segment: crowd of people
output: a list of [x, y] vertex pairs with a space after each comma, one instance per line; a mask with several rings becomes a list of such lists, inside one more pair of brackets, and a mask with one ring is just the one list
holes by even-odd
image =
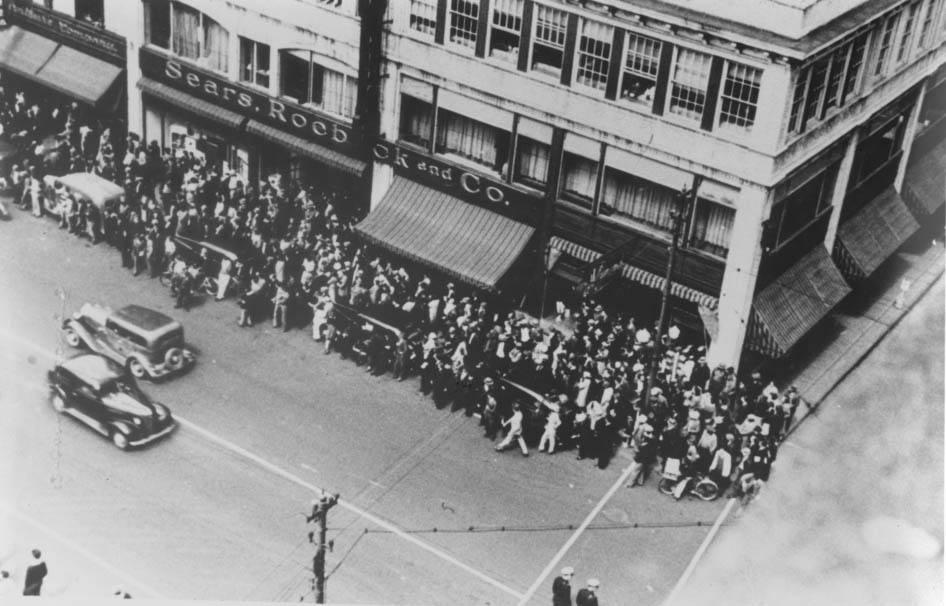
[[[800, 400], [793, 388], [782, 395], [757, 372], [744, 379], [724, 365], [708, 366], [704, 347], [681, 343], [679, 328], [671, 327], [660, 344], [655, 344], [656, 326], [610, 311], [588, 297], [571, 310], [559, 303], [555, 321], [542, 322], [508, 306], [492, 294], [473, 290], [359, 242], [352, 226], [363, 218], [347, 192], [324, 181], [305, 185], [276, 172], [255, 183], [245, 183], [235, 172], [222, 172], [192, 152], [166, 148], [94, 122], [78, 105], [51, 106], [22, 92], [4, 91], [0, 119], [4, 138], [23, 144], [26, 159], [13, 168], [8, 180], [20, 204], [42, 216], [42, 176], [87, 170], [120, 184], [126, 192], [122, 203], [99, 216], [84, 202], [59, 193], [60, 226], [81, 237], [102, 238], [120, 250], [123, 267], [155, 277], [173, 272], [178, 305], [186, 309], [197, 276], [214, 272], [219, 300], [235, 289], [241, 327], [269, 318], [281, 330], [311, 326], [312, 338], [323, 342], [325, 350], [350, 354], [356, 341], [368, 367], [376, 373], [390, 369], [399, 381], [410, 373], [420, 374], [420, 388], [442, 406], [451, 405], [479, 418], [485, 434], [500, 451], [516, 443], [524, 456], [538, 437], [538, 449], [550, 454], [568, 449], [604, 468], [620, 447], [632, 447], [635, 468], [629, 486], [642, 485], [655, 465], [676, 460], [681, 478], [712, 477], [723, 489], [734, 479], [766, 480], [781, 436], [791, 425]], [[203, 267], [182, 255], [180, 239], [213, 241], [243, 251], [238, 262]], [[397, 318], [405, 329], [393, 343], [351, 321], [351, 311], [377, 318]], [[509, 394], [522, 392], [539, 394], [531, 404]], [[655, 366], [653, 383], [647, 377], [652, 362]]]

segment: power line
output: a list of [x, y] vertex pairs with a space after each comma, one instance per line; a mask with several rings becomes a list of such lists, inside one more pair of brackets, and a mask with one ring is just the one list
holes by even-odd
[[[575, 524], [557, 524], [555, 525], [523, 526], [472, 526], [457, 528], [444, 528], [438, 527], [407, 529], [400, 529], [399, 532], [410, 534], [466, 534], [516, 532], [520, 533], [533, 532], [556, 532], [574, 530], [579, 525]], [[612, 530], [644, 529], [685, 528], [711, 527], [715, 521], [697, 521], [667, 522], [637, 522], [592, 524], [588, 526], [587, 530], [607, 531]], [[380, 534], [392, 534], [393, 530], [365, 528], [359, 538], [369, 533]]]

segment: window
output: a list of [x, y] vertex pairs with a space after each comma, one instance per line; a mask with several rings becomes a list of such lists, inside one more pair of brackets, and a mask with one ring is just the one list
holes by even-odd
[[694, 120], [700, 120], [706, 100], [706, 91], [708, 84], [711, 56], [681, 48], [678, 53], [672, 76], [670, 102], [669, 109], [670, 113]]
[[241, 81], [248, 82], [265, 88], [269, 87], [270, 80], [269, 76], [270, 70], [270, 46], [240, 37], [240, 44], [241, 66], [240, 77]]
[[857, 88], [866, 50], [868, 35], [866, 32], [853, 42], [850, 56], [844, 82], [843, 96], [847, 99]]
[[492, 28], [490, 36], [490, 45], [489, 56], [494, 57], [500, 57], [513, 63], [517, 62], [522, 22], [523, 0], [495, 0], [492, 18]]
[[478, 24], [479, 7], [478, 0], [450, 0], [448, 20], [449, 26], [449, 33], [448, 38], [450, 42], [463, 47], [474, 48], [476, 44]]
[[852, 190], [860, 183], [869, 177], [875, 172], [887, 165], [889, 161], [901, 152], [906, 123], [905, 114], [900, 114], [885, 124], [877, 131], [859, 142], [855, 153], [851, 171], [848, 190]]
[[743, 65], [729, 62], [727, 66], [721, 94], [720, 116], [720, 126], [733, 126], [748, 130], [754, 123], [757, 107], [761, 75], [761, 70]]
[[289, 98], [300, 104], [314, 105], [323, 111], [350, 119], [354, 117], [357, 94], [357, 78], [324, 67], [314, 61], [316, 57], [312, 52], [303, 50], [280, 51], [281, 95]]
[[885, 21], [881, 32], [879, 35], [879, 40], [874, 71], [874, 76], [880, 76], [884, 71], [892, 42], [893, 36], [899, 16], [899, 12], [889, 16]]
[[496, 172], [501, 172], [508, 158], [509, 133], [486, 124], [446, 110], [440, 110], [439, 114], [436, 152], [456, 155]]
[[774, 229], [775, 241], [772, 248], [776, 248], [804, 230], [831, 208], [831, 202], [837, 171], [837, 165], [835, 164], [803, 184], [774, 206], [771, 214], [770, 223]]
[[550, 151], [550, 146], [525, 137], [518, 137], [517, 156], [515, 168], [514, 179], [527, 184], [544, 184], [547, 179]]
[[816, 117], [820, 117], [819, 108], [821, 107], [822, 95], [826, 88], [827, 82], [828, 69], [830, 64], [830, 57], [827, 57], [815, 63], [811, 71], [806, 102], [804, 112], [804, 120], [806, 121]]
[[613, 28], [608, 25], [594, 21], [584, 20], [582, 24], [578, 49], [578, 66], [576, 78], [576, 83], [595, 89], [603, 91], [607, 84], [610, 62], [613, 37]]
[[840, 101], [841, 85], [841, 78], [846, 66], [847, 60], [847, 56], [851, 50], [849, 46], [844, 46], [835, 50], [830, 59], [830, 69], [826, 87], [824, 102], [823, 107], [825, 111], [833, 107], [837, 107]]
[[904, 22], [901, 32], [901, 37], [896, 58], [896, 63], [901, 63], [909, 57], [910, 48], [916, 16], [919, 8], [919, 0], [908, 6], [904, 15]]
[[100, 26], [104, 26], [104, 0], [75, 0], [75, 15], [76, 19], [88, 22]]
[[593, 205], [598, 166], [596, 161], [566, 152], [563, 156], [563, 162], [562, 169], [563, 173], [562, 192], [564, 198], [580, 205], [590, 210]]
[[629, 101], [645, 103], [649, 106], [653, 101], [653, 96], [656, 85], [662, 42], [628, 32], [627, 36], [627, 49], [622, 78], [620, 97]]
[[410, 28], [426, 35], [432, 38], [435, 34], [436, 27], [437, 5], [437, 0], [410, 0]]
[[145, 14], [146, 42], [168, 50], [180, 57], [193, 60], [206, 67], [221, 72], [228, 71], [228, 57], [229, 35], [217, 22], [198, 11], [180, 3], [163, 0], [148, 0]]
[[719, 257], [726, 257], [728, 251], [735, 215], [734, 209], [702, 199], [698, 199], [692, 219], [692, 224], [689, 245]]
[[615, 218], [669, 232], [673, 229], [673, 221], [670, 213], [676, 209], [678, 194], [676, 190], [629, 174], [607, 166], [605, 173], [602, 196], [601, 215], [611, 215]]
[[429, 145], [433, 118], [433, 109], [430, 103], [402, 94], [399, 139], [403, 141], [421, 146], [427, 149]]
[[925, 15], [921, 27], [919, 39], [919, 46], [922, 48], [927, 48], [929, 44], [929, 37], [936, 12], [936, 0], [926, 0]]
[[559, 79], [563, 65], [567, 20], [567, 14], [563, 11], [536, 4], [535, 34], [532, 51], [532, 69]]

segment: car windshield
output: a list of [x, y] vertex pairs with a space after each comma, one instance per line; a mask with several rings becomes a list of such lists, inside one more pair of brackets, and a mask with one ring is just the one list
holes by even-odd
[[99, 393], [102, 402], [108, 407], [114, 410], [139, 416], [150, 416], [152, 411], [146, 404], [148, 400], [140, 390], [132, 384], [121, 380], [113, 380], [103, 386]]
[[101, 386], [99, 393], [102, 397], [113, 394], [124, 394], [143, 402], [148, 402], [147, 398], [141, 390], [131, 380], [124, 378], [117, 378], [108, 381]]

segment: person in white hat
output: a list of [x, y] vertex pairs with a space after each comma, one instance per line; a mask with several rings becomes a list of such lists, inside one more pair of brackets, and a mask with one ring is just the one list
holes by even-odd
[[570, 566], [566, 566], [561, 569], [561, 574], [553, 580], [552, 593], [553, 593], [552, 606], [572, 606], [571, 585], [571, 580], [574, 573], [574, 568]]
[[578, 591], [575, 602], [576, 606], [598, 606], [598, 599], [596, 593], [601, 583], [595, 578], [590, 578], [587, 582], [586, 587]]

